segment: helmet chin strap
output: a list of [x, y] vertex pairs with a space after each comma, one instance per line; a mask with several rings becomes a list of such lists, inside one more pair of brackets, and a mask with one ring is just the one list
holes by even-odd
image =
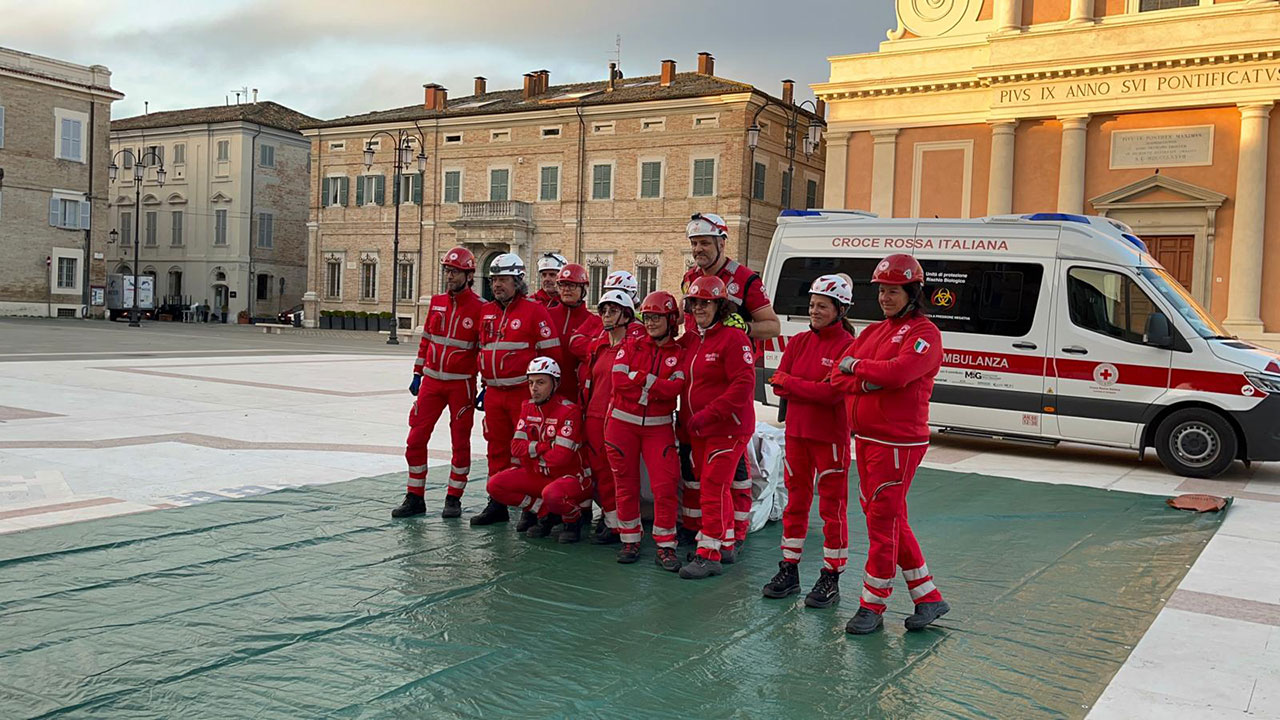
[[918, 308], [920, 296], [922, 292], [922, 284], [918, 283], [912, 283], [907, 285], [902, 286], [909, 298], [908, 302], [899, 312], [894, 315], [895, 318], [901, 318]]

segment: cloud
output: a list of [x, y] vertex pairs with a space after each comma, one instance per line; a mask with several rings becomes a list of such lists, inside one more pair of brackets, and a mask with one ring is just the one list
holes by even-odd
[[119, 12], [102, 13], [100, 3], [87, 0], [0, 0], [0, 45], [86, 64], [105, 63], [113, 72], [113, 85], [128, 96], [112, 110], [116, 118], [139, 113], [145, 99], [153, 110], [220, 104], [232, 87], [259, 87], [266, 98], [318, 117], [333, 117], [420, 102], [422, 83], [439, 82], [455, 96], [470, 94], [472, 76], [485, 75], [493, 89], [518, 87], [524, 72], [547, 67], [556, 83], [602, 79], [620, 33], [622, 69], [629, 76], [656, 74], [661, 59], [674, 58], [682, 71], [692, 69], [696, 53], [705, 50], [717, 56], [717, 75], [749, 82], [776, 94], [781, 78], [797, 80], [799, 96], [808, 96], [807, 85], [828, 79], [827, 56], [874, 50], [893, 23], [892, 1], [820, 0], [789, 5], [761, 0], [651, 0], [647, 3], [608, 4], [589, 0], [561, 0], [541, 4], [510, 0], [387, 0], [374, 4], [334, 0], [225, 0], [219, 3], [189, 4], [143, 0], [120, 6]]

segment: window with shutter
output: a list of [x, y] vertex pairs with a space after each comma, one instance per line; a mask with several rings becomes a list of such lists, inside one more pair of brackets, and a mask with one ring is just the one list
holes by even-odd
[[349, 190], [349, 177], [343, 177], [339, 179], [340, 190], [339, 188], [339, 204], [343, 206], [348, 206]]
[[260, 213], [258, 220], [258, 242], [257, 244], [259, 248], [273, 248], [274, 215], [270, 213]]
[[460, 203], [461, 171], [448, 171], [444, 173], [444, 202], [449, 203]]
[[540, 168], [540, 184], [539, 199], [542, 201], [554, 201], [558, 199], [559, 195], [558, 187], [559, 173], [559, 167], [553, 166], [548, 166]]
[[753, 181], [752, 198], [756, 200], [765, 200], [767, 167], [764, 163], [757, 163], [754, 163], [754, 174]]
[[224, 162], [229, 161], [229, 146], [230, 144], [228, 140], [220, 140], [217, 144], [217, 160], [220, 162]]
[[183, 221], [184, 219], [182, 211], [172, 211], [172, 227], [171, 246], [181, 246], [183, 243]]
[[144, 243], [148, 246], [155, 246], [157, 243], [156, 235], [157, 227], [157, 212], [151, 211], [145, 214], [144, 222], [145, 228]]
[[509, 177], [510, 171], [505, 169], [495, 169], [490, 171], [490, 201], [507, 201], [509, 198]]
[[228, 211], [224, 209], [215, 210], [215, 230], [214, 245], [227, 245], [227, 233]]
[[413, 284], [415, 267], [413, 263], [409, 262], [403, 262], [399, 264], [397, 275], [397, 298], [400, 300], [413, 300], [414, 288]]
[[817, 181], [809, 180], [806, 185], [806, 209], [812, 209], [816, 207], [818, 203], [817, 197], [818, 185]]
[[612, 166], [605, 164], [593, 165], [592, 178], [592, 199], [597, 200], [606, 200], [611, 199], [612, 193], [611, 182]]
[[178, 165], [185, 164], [185, 144], [176, 144], [174, 147], [173, 160], [173, 164]]
[[657, 161], [644, 162], [641, 167], [641, 188], [640, 197], [645, 198], [657, 198], [661, 196], [661, 187], [662, 163]]
[[87, 201], [81, 201], [79, 204], [79, 229], [85, 230], [90, 229], [92, 205]]
[[385, 205], [385, 176], [381, 175], [376, 175], [374, 178], [374, 202], [378, 205]]
[[4, 123], [5, 115], [4, 113], [5, 109], [3, 106], [0, 106], [0, 148], [4, 148], [4, 137], [5, 121]]
[[411, 176], [412, 182], [411, 195], [412, 203], [416, 205], [422, 205], [423, 199], [423, 190], [422, 186], [423, 176], [420, 172]]
[[275, 167], [275, 161], [274, 146], [270, 145], [262, 145], [260, 148], [260, 165], [264, 167]]
[[121, 212], [120, 217], [120, 241], [123, 248], [127, 247], [132, 244], [133, 240], [134, 227], [133, 216], [131, 212]]

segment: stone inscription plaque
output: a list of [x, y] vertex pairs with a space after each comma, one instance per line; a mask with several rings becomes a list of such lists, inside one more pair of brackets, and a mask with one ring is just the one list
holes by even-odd
[[1213, 143], [1214, 127], [1210, 125], [1198, 126], [1114, 131], [1111, 135], [1110, 168], [1115, 169], [1208, 166], [1213, 164]]

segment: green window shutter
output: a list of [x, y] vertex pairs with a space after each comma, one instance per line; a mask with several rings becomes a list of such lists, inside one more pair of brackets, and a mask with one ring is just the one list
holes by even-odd
[[340, 180], [340, 203], [343, 207], [348, 205], [349, 191], [349, 177], [342, 177]]
[[355, 202], [357, 207], [363, 207], [366, 201], [365, 194], [365, 176], [358, 176], [357, 178], [356, 201]]
[[377, 175], [375, 181], [375, 203], [379, 205], [385, 205], [385, 183], [386, 177], [382, 175]]
[[329, 205], [330, 191], [330, 178], [322, 178], [322, 196], [321, 207], [325, 207]]
[[417, 173], [412, 176], [412, 200], [415, 205], [421, 205], [423, 200], [423, 177], [422, 173]]

